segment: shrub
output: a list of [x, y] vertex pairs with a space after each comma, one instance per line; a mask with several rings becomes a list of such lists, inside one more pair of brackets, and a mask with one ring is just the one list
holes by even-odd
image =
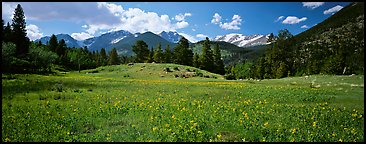
[[62, 92], [64, 89], [64, 85], [61, 83], [62, 84], [58, 83], [56, 85], [55, 83], [54, 90], [56, 90], [58, 92]]
[[230, 73], [231, 74], [228, 74], [224, 76], [226, 78], [224, 79], [231, 80], [235, 80], [236, 79], [235, 76], [236, 75], [234, 75]]
[[177, 71], [179, 71], [179, 68], [177, 67], [172, 68]]
[[196, 72], [195, 70], [195, 75], [201, 77], [203, 77], [203, 73], [197, 70]]
[[169, 67], [168, 67], [163, 70], [167, 72], [172, 72]]

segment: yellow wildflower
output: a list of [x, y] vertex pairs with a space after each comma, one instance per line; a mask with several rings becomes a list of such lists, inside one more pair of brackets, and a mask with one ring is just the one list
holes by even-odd
[[293, 129], [292, 130], [292, 134], [296, 133], [296, 128], [295, 128]]
[[263, 124], [265, 125], [263, 126], [268, 127], [269, 123], [267, 122]]

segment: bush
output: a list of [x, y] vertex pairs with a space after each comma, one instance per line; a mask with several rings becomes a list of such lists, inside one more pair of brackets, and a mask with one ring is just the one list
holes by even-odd
[[179, 71], [179, 68], [177, 67], [172, 68], [177, 71]]
[[167, 72], [172, 72], [169, 67], [168, 67], [163, 70]]
[[203, 77], [203, 73], [197, 70], [196, 72], [195, 70], [195, 75], [201, 77]]
[[235, 80], [236, 79], [235, 76], [236, 75], [234, 75], [230, 73], [230, 74], [223, 76], [226, 78], [224, 79], [231, 80]]

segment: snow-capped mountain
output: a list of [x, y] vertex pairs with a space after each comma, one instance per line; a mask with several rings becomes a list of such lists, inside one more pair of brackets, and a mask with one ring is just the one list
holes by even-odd
[[165, 31], [161, 32], [160, 34], [157, 34], [166, 40], [173, 43], [178, 43], [179, 41], [179, 40], [183, 37], [176, 32], [171, 32], [173, 31], [166, 32]]
[[108, 48], [114, 44], [117, 43], [127, 37], [133, 35], [133, 34], [127, 31], [121, 30], [117, 31], [116, 31], [103, 34], [101, 36], [95, 37], [90, 38], [85, 40], [81, 42], [81, 45], [82, 47], [87, 46], [90, 51], [96, 50], [100, 50], [102, 48]]
[[[68, 47], [82, 47], [78, 44], [80, 43], [69, 35], [67, 34], [58, 34], [56, 35], [55, 35], [58, 41], [61, 41], [59, 40], [64, 39], [65, 42]], [[45, 36], [47, 37], [43, 37], [39, 39], [35, 40], [35, 42], [41, 41], [42, 44], [46, 44], [50, 39], [50, 36]]]
[[247, 36], [246, 36], [242, 34], [232, 33], [230, 34], [225, 35], [221, 36], [216, 36], [218, 37], [214, 38], [214, 41], [223, 41], [234, 44], [240, 47], [247, 47], [259, 45], [263, 45], [267, 44], [268, 36], [270, 35], [262, 35], [258, 34]]

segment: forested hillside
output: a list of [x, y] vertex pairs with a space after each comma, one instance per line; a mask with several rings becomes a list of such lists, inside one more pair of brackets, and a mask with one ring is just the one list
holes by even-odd
[[233, 67], [227, 74], [229, 78], [238, 78], [237, 73], [244, 71], [248, 71], [248, 74], [244, 78], [252, 77], [257, 78], [280, 78], [288, 76], [296, 76], [316, 74], [364, 74], [364, 4], [356, 2], [357, 3], [352, 3], [322, 22], [308, 30], [295, 36], [294, 36], [287, 30], [280, 30], [277, 36], [274, 36], [268, 40], [272, 41], [272, 43], [268, 45], [264, 56], [258, 59], [254, 65], [250, 64], [243, 69], [234, 70]]

